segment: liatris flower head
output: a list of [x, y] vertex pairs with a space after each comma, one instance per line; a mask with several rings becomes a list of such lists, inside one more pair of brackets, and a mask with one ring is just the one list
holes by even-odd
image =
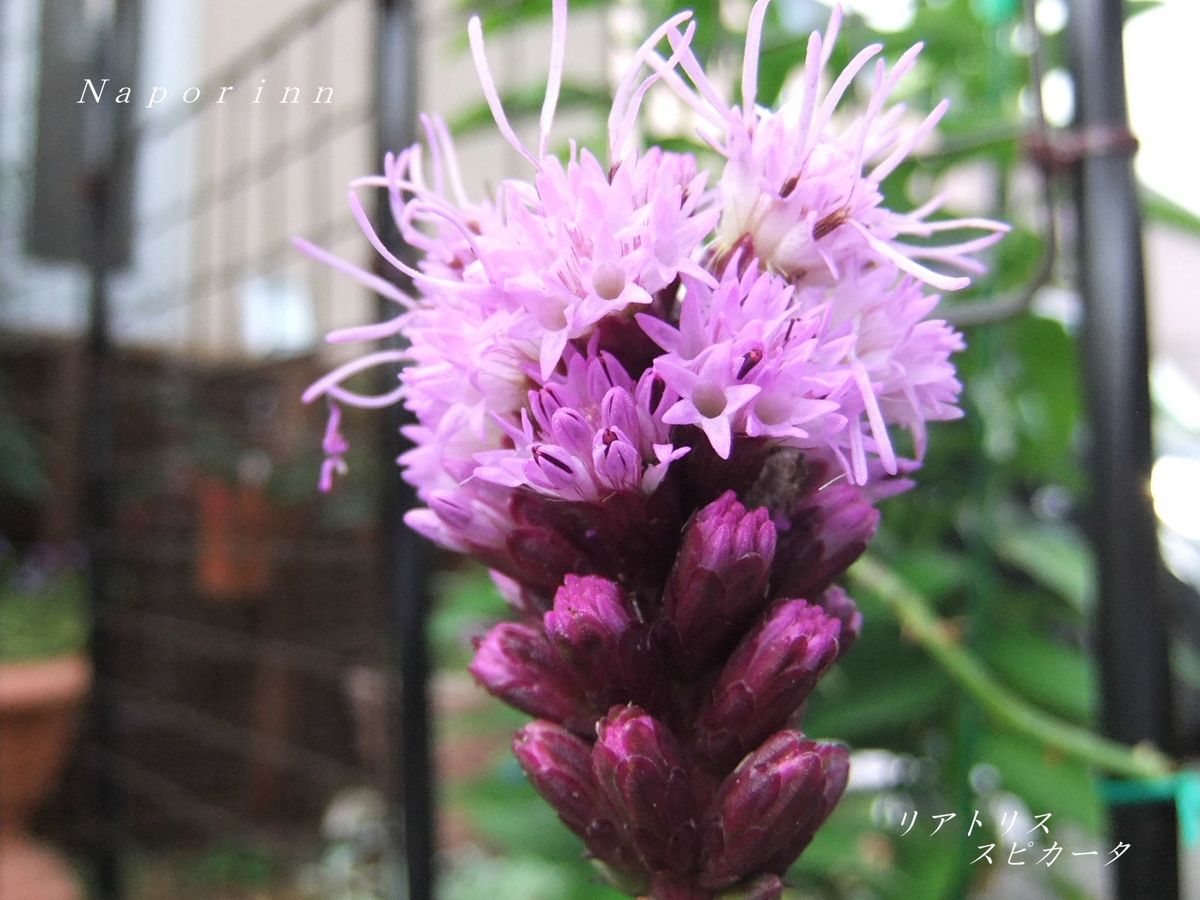
[[[862, 628], [862, 616], [836, 581], [866, 547], [879, 523], [878, 500], [909, 487], [927, 443], [927, 423], [959, 416], [953, 357], [962, 337], [932, 314], [940, 291], [959, 290], [1006, 227], [989, 220], [934, 218], [940, 199], [903, 214], [888, 207], [880, 184], [938, 124], [945, 103], [912, 128], [889, 97], [917, 59], [916, 46], [889, 68], [869, 46], [830, 80], [825, 75], [841, 16], [809, 41], [799, 90], [774, 111], [757, 104], [758, 54], [769, 3], [758, 0], [750, 15], [738, 103], [725, 100], [693, 51], [691, 12], [674, 15], [639, 45], [615, 90], [603, 152], [571, 144], [562, 159], [548, 151], [566, 51], [566, 0], [555, 0], [547, 87], [534, 146], [523, 144], [509, 122], [487, 64], [481, 26], [473, 19], [468, 34], [484, 92], [501, 134], [529, 163], [529, 178], [502, 180], [486, 199], [467, 197], [449, 130], [437, 117], [422, 118], [427, 141], [386, 158], [382, 173], [351, 184], [350, 208], [372, 245], [412, 286], [409, 292], [301, 241], [301, 247], [397, 304], [395, 319], [330, 335], [337, 342], [405, 337], [405, 346], [366, 354], [319, 379], [304, 396], [332, 404], [321, 487], [345, 471], [350, 451], [340, 433], [340, 406], [382, 407], [401, 402], [411, 415], [401, 468], [423, 505], [405, 518], [420, 534], [487, 565], [516, 617], [480, 638], [471, 672], [485, 689], [536, 719], [517, 736], [513, 750], [534, 786], [623, 886], [659, 898], [708, 898], [733, 888], [761, 898], [778, 897], [786, 869], [812, 838], [846, 787], [847, 752], [797, 731], [807, 701]], [[691, 110], [718, 164], [635, 142], [638, 111], [650, 90], [668, 90]], [[358, 192], [385, 190], [396, 229], [417, 256], [412, 264], [376, 232]], [[382, 366], [396, 372], [397, 384], [378, 396], [347, 387], [353, 375]], [[859, 76], [871, 82], [865, 107], [850, 117], [840, 107]], [[975, 233], [946, 245], [910, 242], [960, 230]], [[895, 437], [908, 431], [916, 458], [905, 458]]]

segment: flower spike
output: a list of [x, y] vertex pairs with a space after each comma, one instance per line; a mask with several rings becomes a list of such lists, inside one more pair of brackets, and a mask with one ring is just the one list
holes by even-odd
[[[533, 166], [527, 179], [505, 179], [480, 200], [469, 196], [448, 127], [438, 116], [422, 116], [424, 143], [384, 156], [383, 171], [351, 182], [349, 209], [373, 249], [412, 284], [410, 293], [301, 239], [299, 249], [400, 306], [397, 316], [330, 334], [336, 344], [404, 337], [403, 345], [370, 349], [313, 382], [302, 399], [331, 403], [318, 486], [327, 491], [347, 466], [341, 407], [406, 407], [408, 448], [397, 461], [422, 504], [404, 517], [416, 532], [487, 567], [515, 617], [478, 637], [470, 671], [483, 689], [534, 718], [515, 738], [512, 751], [534, 787], [621, 889], [654, 900], [778, 899], [785, 874], [845, 791], [849, 761], [845, 747], [809, 740], [797, 729], [824, 676], [862, 632], [862, 615], [837, 582], [868, 545], [879, 523], [878, 501], [911, 487], [934, 422], [960, 417], [954, 359], [963, 337], [934, 315], [939, 290], [959, 290], [986, 267], [979, 258], [1007, 229], [990, 219], [940, 217], [941, 196], [902, 213], [889, 209], [883, 183], [933, 133], [948, 107], [943, 101], [913, 127], [892, 96], [918, 59], [919, 43], [889, 66], [873, 44], [825, 80], [843, 15], [835, 7], [825, 32], [810, 35], [798, 88], [776, 111], [761, 105], [759, 69], [769, 0], [756, 0], [749, 12], [738, 99], [726, 99], [696, 53], [693, 13], [680, 12], [649, 33], [617, 82], [600, 155], [571, 141], [561, 158], [548, 151], [566, 63], [566, 0], [553, 0], [548, 72], [535, 145], [524, 145], [503, 108], [477, 17], [467, 26], [472, 56], [498, 132]], [[711, 172], [697, 155], [638, 145], [638, 116], [655, 88], [670, 90], [684, 102], [718, 156]], [[387, 245], [366, 210], [362, 190], [385, 191], [387, 212], [411, 256]], [[346, 387], [354, 377], [379, 367], [396, 371], [395, 386], [370, 395]], [[867, 100], [856, 116], [842, 113], [861, 79]], [[909, 432], [916, 459], [905, 458], [900, 432]]]

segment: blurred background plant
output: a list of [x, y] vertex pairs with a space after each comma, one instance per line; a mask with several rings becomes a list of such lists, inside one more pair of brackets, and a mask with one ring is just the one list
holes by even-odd
[[48, 485], [36, 434], [26, 421], [14, 413], [5, 396], [4, 386], [0, 384], [0, 458], [5, 462], [0, 468], [0, 495], [17, 501], [32, 502], [38, 500]]
[[38, 543], [22, 553], [0, 536], [0, 663], [33, 661], [74, 654], [83, 650], [87, 642], [89, 622], [84, 571], [86, 552], [78, 543]]
[[[80, 652], [86, 644], [88, 624], [84, 577], [85, 549], [76, 542], [39, 542], [19, 546], [0, 533], [0, 662], [23, 662]], [[48, 484], [43, 452], [34, 429], [12, 410], [0, 385], [0, 495], [0, 501], [13, 506], [31, 505], [42, 499]]]

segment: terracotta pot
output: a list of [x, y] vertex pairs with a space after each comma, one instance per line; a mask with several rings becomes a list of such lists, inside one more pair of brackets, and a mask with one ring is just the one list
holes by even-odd
[[223, 603], [239, 603], [263, 597], [269, 591], [272, 576], [270, 539], [273, 525], [273, 508], [262, 487], [239, 485], [231, 486], [217, 479], [200, 476], [197, 480], [199, 519], [196, 546], [196, 576], [200, 591], [207, 599]]
[[75, 735], [78, 711], [92, 681], [90, 665], [81, 655], [28, 663], [0, 663], [0, 785], [0, 837], [11, 837], [20, 831], [59, 777]]
[[41, 842], [19, 836], [0, 836], [0, 896], [6, 900], [84, 900], [84, 892], [70, 866], [59, 853]]

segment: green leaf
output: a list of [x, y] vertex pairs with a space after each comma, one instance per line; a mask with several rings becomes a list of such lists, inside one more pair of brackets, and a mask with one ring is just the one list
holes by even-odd
[[1001, 774], [1003, 789], [1012, 791], [1022, 797], [1035, 815], [1051, 813], [1050, 826], [1053, 834], [1053, 823], [1073, 822], [1092, 835], [1099, 834], [1103, 824], [1103, 811], [1093, 777], [1087, 769], [1072, 760], [1054, 755], [1038, 744], [1010, 733], [988, 732], [980, 736], [978, 755], [979, 761], [993, 764]]
[[[527, 25], [550, 20], [553, 5], [542, 0], [461, 0], [456, 6], [464, 18], [470, 14], [479, 14], [486, 35], [499, 34]], [[571, 10], [576, 13], [580, 10], [603, 4], [605, 0], [572, 0]], [[462, 48], [467, 46], [466, 31], [464, 26], [461, 41]]]
[[1123, 13], [1126, 23], [1137, 15], [1157, 9], [1163, 5], [1164, 0], [1127, 0], [1123, 5]]
[[937, 601], [967, 583], [971, 573], [971, 563], [962, 553], [942, 546], [918, 543], [909, 550], [897, 555], [893, 563], [894, 568], [912, 587], [930, 600]]
[[[928, 897], [918, 880], [910, 879], [909, 874], [895, 866], [888, 836], [879, 831], [872, 814], [876, 794], [846, 794], [788, 874], [788, 879], [802, 889], [827, 884], [834, 886], [839, 896], [853, 895], [887, 897]], [[863, 891], [865, 887], [872, 889], [869, 895]], [[811, 896], [806, 890], [801, 896]]]
[[985, 648], [984, 658], [996, 675], [1034, 703], [1052, 712], [1082, 724], [1090, 723], [1094, 718], [1097, 690], [1093, 667], [1082, 650], [1065, 646], [1036, 634], [1022, 633], [1006, 633], [1000, 635]]
[[895, 737], [894, 730], [908, 728], [936, 716], [947, 694], [948, 688], [945, 678], [930, 666], [922, 665], [897, 670], [894, 660], [879, 660], [868, 678], [851, 680], [839, 692], [829, 691], [813, 698], [804, 720], [805, 732], [814, 737], [829, 737], [859, 743]]
[[35, 587], [26, 587], [15, 584], [8, 571], [0, 570], [0, 662], [16, 662], [50, 658], [81, 652], [86, 647], [90, 625], [90, 618], [86, 594], [87, 583], [82, 573], [74, 570], [52, 574], [45, 583]]
[[993, 26], [1013, 20], [1018, 15], [1021, 5], [1021, 0], [976, 0], [973, 4], [977, 15], [985, 24]]
[[449, 900], [475, 900], [485, 896], [493, 900], [588, 900], [592, 898], [618, 898], [624, 896], [592, 880], [585, 880], [576, 868], [535, 857], [525, 856], [502, 858], [474, 855], [457, 857], [446, 873], [440, 894]]
[[1077, 611], [1084, 612], [1092, 607], [1096, 589], [1094, 570], [1087, 544], [1075, 530], [1063, 525], [1022, 521], [1001, 526], [996, 530], [994, 550], [1002, 559], [1020, 569], [1036, 582], [1062, 597]]
[[[486, 845], [502, 854], [508, 860], [531, 860], [553, 864], [556, 893], [545, 896], [569, 900], [606, 900], [623, 896], [600, 882], [600, 875], [584, 858], [583, 843], [563, 825], [553, 811], [531, 787], [514, 759], [508, 757], [484, 778], [474, 783], [452, 790], [448, 799], [468, 817], [472, 829]], [[492, 894], [497, 898], [511, 896], [513, 900], [524, 900], [525, 894]]]
[[1142, 203], [1146, 216], [1150, 221], [1177, 229], [1192, 235], [1200, 236], [1200, 216], [1162, 195], [1144, 186], [1141, 189]]

